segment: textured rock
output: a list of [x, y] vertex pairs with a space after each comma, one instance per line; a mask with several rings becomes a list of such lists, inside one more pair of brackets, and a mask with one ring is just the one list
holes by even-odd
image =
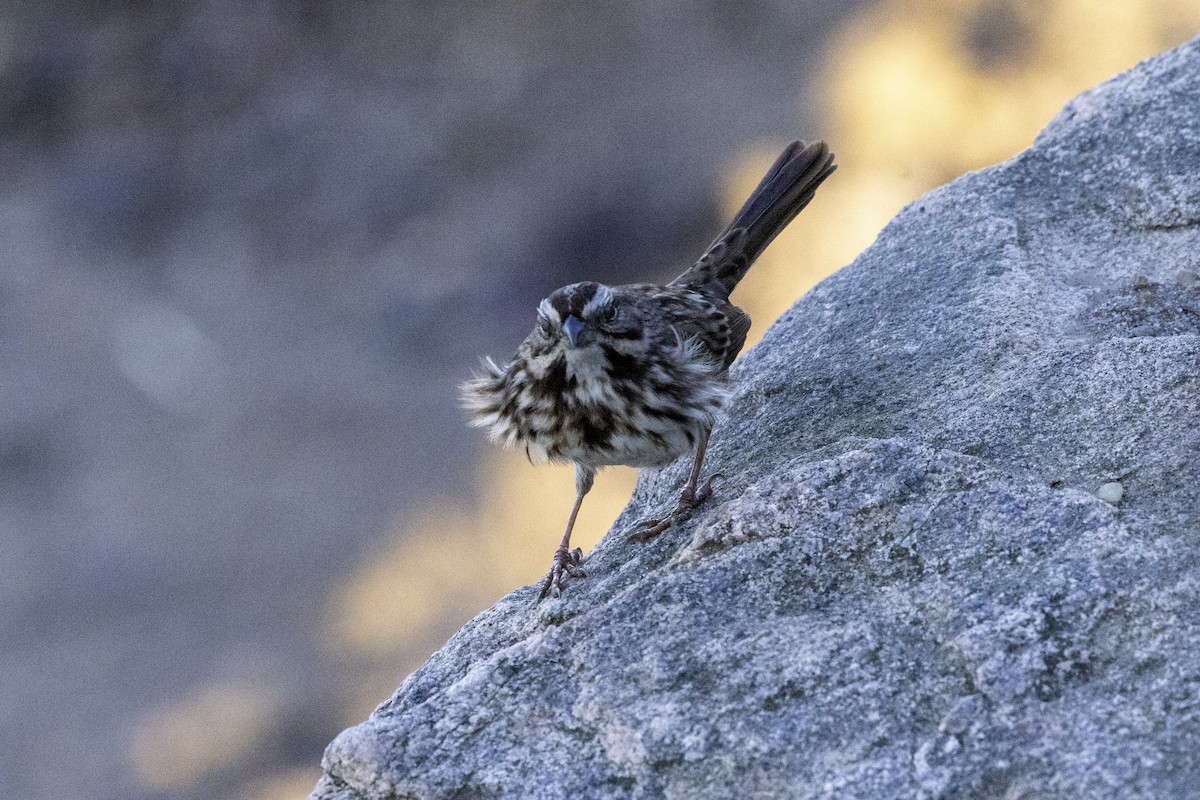
[[471, 622], [370, 717], [331, 743], [315, 798], [807, 797], [1195, 797], [1200, 776], [1200, 91], [1200, 39], [1075, 99], [1030, 149], [1003, 165], [964, 177], [905, 208], [864, 255], [801, 300], [736, 368], [736, 394], [713, 437], [710, 466], [729, 477], [697, 519], [644, 545], [624, 540], [632, 520], [672, 502], [686, 464], [644, 474], [632, 504], [561, 600], [534, 605], [534, 587], [520, 589]]

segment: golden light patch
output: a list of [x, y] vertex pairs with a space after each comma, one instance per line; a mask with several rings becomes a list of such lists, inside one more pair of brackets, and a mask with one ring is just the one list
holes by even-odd
[[[820, 188], [814, 201], [772, 245], [733, 297], [755, 320], [749, 343], [756, 342], [767, 328], [796, 298], [868, 247], [882, 228], [906, 203], [961, 174], [999, 162], [1023, 150], [1070, 98], [1144, 59], [1189, 39], [1200, 27], [1200, 4], [1190, 0], [1146, 0], [1137, 3], [1100, 0], [1048, 0], [1044, 2], [1001, 0], [902, 0], [882, 3], [852, 19], [827, 48], [823, 73], [815, 82], [824, 101], [823, 123], [804, 127], [820, 131], [836, 154], [840, 169]], [[775, 153], [757, 148], [733, 174], [726, 196], [729, 213], [739, 207]]]
[[[332, 599], [329, 630], [331, 646], [364, 655], [392, 654], [418, 644], [424, 651], [433, 639], [435, 647], [473, 614], [517, 587], [540, 580], [549, 568], [553, 552], [563, 532], [574, 495], [573, 470], [567, 466], [531, 465], [516, 452], [495, 450], [487, 455], [478, 481], [485, 492], [471, 509], [446, 505], [429, 508], [402, 522], [383, 551], [369, 560]], [[636, 474], [633, 469], [615, 468], [603, 470], [586, 498], [572, 536], [572, 543], [588, 551], [606, 532], [631, 495]]]
[[321, 775], [320, 769], [315, 768], [297, 768], [281, 771], [252, 782], [238, 791], [235, 797], [239, 800], [305, 800], [310, 794]]
[[279, 697], [270, 687], [258, 682], [229, 681], [208, 686], [179, 701], [150, 712], [136, 726], [130, 745], [130, 757], [135, 775], [146, 788], [157, 791], [179, 790], [191, 786], [204, 777], [247, 757], [264, 744], [276, 725], [279, 711]]

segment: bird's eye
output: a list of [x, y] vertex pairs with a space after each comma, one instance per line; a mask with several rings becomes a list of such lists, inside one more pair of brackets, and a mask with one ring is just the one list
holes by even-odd
[[544, 316], [539, 317], [538, 326], [538, 331], [543, 335], [550, 338], [553, 334], [553, 324], [549, 318]]
[[596, 314], [599, 321], [605, 323], [613, 321], [616, 317], [617, 311], [615, 304], [610, 304], [599, 309]]

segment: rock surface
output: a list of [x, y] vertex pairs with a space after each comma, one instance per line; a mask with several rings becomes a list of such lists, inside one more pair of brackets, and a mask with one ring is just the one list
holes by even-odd
[[1200, 39], [1077, 97], [1041, 134], [1032, 148], [1006, 163], [959, 179], [906, 208], [857, 261], [802, 299], [735, 369], [736, 393], [713, 437], [709, 466], [728, 478], [697, 519], [644, 545], [625, 541], [632, 521], [673, 501], [687, 465], [644, 474], [633, 502], [561, 600], [534, 605], [535, 587], [519, 589], [465, 627], [366, 722], [343, 733], [328, 748], [315, 798], [636, 798], [1187, 797], [1200, 789], [1200, 202]]

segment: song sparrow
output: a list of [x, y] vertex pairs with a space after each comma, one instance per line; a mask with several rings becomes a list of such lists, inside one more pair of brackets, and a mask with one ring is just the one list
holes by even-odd
[[749, 315], [729, 302], [729, 295], [764, 248], [810, 201], [819, 185], [837, 168], [826, 144], [794, 142], [784, 150], [741, 210], [696, 263], [667, 285], [635, 284], [610, 287], [590, 281], [559, 288], [539, 304], [537, 328], [521, 343], [512, 361], [502, 367], [486, 358], [483, 373], [462, 385], [463, 402], [477, 426], [488, 428], [491, 439], [524, 448], [531, 459], [575, 463], [576, 497], [564, 533], [538, 597], [559, 596], [569, 576], [582, 578], [582, 553], [568, 544], [577, 514], [599, 468], [610, 465], [659, 467], [693, 451], [693, 466], [675, 509], [661, 518], [645, 520], [636, 527], [640, 536], [651, 536], [684, 519], [709, 496], [714, 475], [702, 484], [698, 481], [713, 419], [727, 394], [728, 369], [745, 342], [750, 325]]

